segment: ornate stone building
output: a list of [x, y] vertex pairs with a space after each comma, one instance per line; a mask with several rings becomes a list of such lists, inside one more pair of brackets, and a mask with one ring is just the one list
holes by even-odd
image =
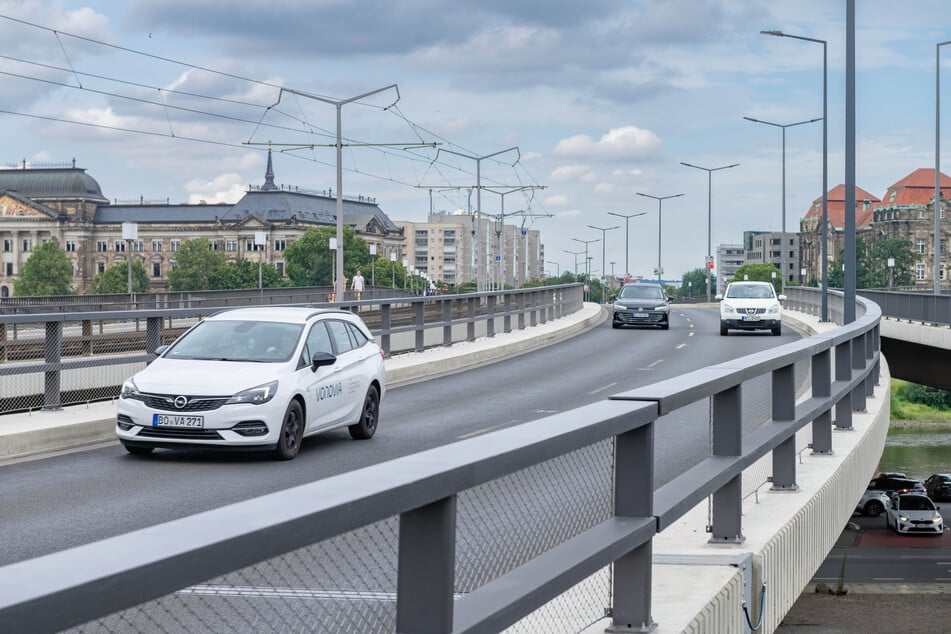
[[[806, 269], [804, 284], [821, 279], [822, 233], [822, 196], [814, 200], [800, 223], [800, 252], [801, 266]], [[839, 184], [830, 190], [827, 195], [827, 271], [839, 257], [845, 246], [844, 234], [845, 222], [845, 185]], [[860, 187], [856, 187], [855, 192], [856, 202], [855, 211], [857, 239], [862, 239], [868, 234], [872, 217], [872, 207], [881, 201]]]
[[[164, 289], [177, 251], [184, 240], [207, 237], [213, 249], [222, 250], [228, 259], [257, 259], [261, 257], [284, 274], [283, 250], [312, 226], [336, 226], [336, 200], [331, 192], [312, 192], [275, 186], [271, 155], [269, 151], [264, 185], [249, 190], [236, 204], [111, 204], [101, 191], [99, 184], [73, 162], [72, 166], [33, 168], [24, 164], [16, 169], [0, 169], [0, 297], [12, 296], [15, 279], [34, 246], [53, 239], [72, 259], [75, 291], [82, 293], [96, 275], [116, 263], [125, 262], [130, 255], [143, 263], [154, 289]], [[376, 245], [378, 257], [403, 256], [403, 233], [378, 206], [374, 199], [366, 197], [345, 197], [343, 207], [345, 223], [370, 245]], [[122, 224], [129, 222], [136, 223], [137, 239], [130, 241], [123, 239]], [[257, 246], [257, 233], [264, 232], [266, 247]]]

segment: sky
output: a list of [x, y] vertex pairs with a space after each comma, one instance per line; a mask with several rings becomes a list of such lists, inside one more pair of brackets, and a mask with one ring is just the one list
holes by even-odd
[[[743, 120], [743, 116], [786, 125], [823, 116], [822, 44], [759, 34], [766, 29], [828, 41], [828, 188], [845, 181], [846, 0], [519, 0], [280, 0], [225, 3], [214, 0], [139, 0], [132, 2], [0, 1], [1, 164], [65, 164], [74, 160], [100, 183], [104, 195], [113, 201], [236, 202], [249, 186], [263, 185], [268, 144], [273, 148], [276, 183], [314, 191], [337, 190], [335, 139], [338, 111], [343, 139], [342, 180], [345, 195], [372, 197], [393, 220], [424, 222], [428, 213], [479, 210], [485, 214], [512, 214], [512, 222], [540, 230], [549, 274], [583, 269], [586, 247], [592, 272], [651, 276], [659, 261], [667, 280], [704, 265], [708, 244], [739, 243], [745, 230], [796, 230], [802, 217], [822, 191], [822, 121], [785, 128], [785, 169], [781, 128]], [[856, 3], [856, 185], [878, 196], [916, 168], [935, 166], [935, 44], [951, 40], [951, 4], [944, 0], [862, 0]], [[951, 75], [942, 82], [942, 101], [951, 101]], [[711, 174], [681, 163], [710, 168], [740, 164]]]

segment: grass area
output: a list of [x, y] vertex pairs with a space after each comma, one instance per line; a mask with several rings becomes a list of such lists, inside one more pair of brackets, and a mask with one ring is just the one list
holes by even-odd
[[891, 412], [890, 421], [895, 422], [922, 422], [951, 424], [951, 410], [943, 410], [926, 405], [907, 401], [900, 394], [900, 389], [906, 382], [899, 379], [892, 378], [891, 387]]

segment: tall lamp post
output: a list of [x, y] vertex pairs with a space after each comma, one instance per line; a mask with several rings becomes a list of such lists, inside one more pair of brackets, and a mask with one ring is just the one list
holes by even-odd
[[606, 258], [605, 252], [606, 242], [606, 232], [609, 230], [619, 229], [621, 227], [619, 225], [611, 227], [604, 228], [591, 225], [588, 225], [588, 227], [602, 232], [602, 281], [606, 274], [606, 268], [607, 268], [605, 260]]
[[132, 244], [137, 238], [137, 223], [133, 222], [122, 222], [122, 235], [127, 245], [127, 291], [129, 296], [130, 304], [132, 303], [133, 294], [132, 287]]
[[570, 254], [574, 256], [574, 274], [576, 279], [578, 274], [577, 267], [578, 263], [577, 260], [577, 256], [586, 252], [582, 251], [574, 252], [572, 251], [564, 250], [565, 253]]
[[706, 277], [706, 302], [711, 303], [711, 269], [709, 263], [712, 258], [711, 232], [712, 222], [712, 172], [735, 167], [740, 164], [734, 164], [713, 168], [708, 168], [702, 167], [681, 161], [681, 165], [706, 171], [708, 174], [708, 232], [707, 249], [705, 266], [707, 274]]
[[683, 193], [660, 197], [638, 192], [637, 195], [639, 195], [654, 199], [658, 201], [658, 260], [656, 272], [658, 280], [658, 284], [662, 286], [661, 279], [663, 272], [661, 261], [661, 236], [662, 214], [662, 201], [668, 199], [683, 196]]
[[553, 261], [546, 261], [547, 263], [552, 264], [556, 266], [556, 277], [560, 277], [560, 263]]
[[588, 253], [588, 245], [595, 242], [599, 241], [601, 239], [583, 240], [577, 238], [573, 238], [573, 240], [584, 244], [585, 246], [584, 255], [585, 253], [585, 286], [587, 286], [589, 282], [589, 275], [590, 265]]
[[941, 197], [940, 180], [940, 46], [951, 44], [951, 40], [936, 44], [936, 101], [935, 146], [935, 177], [934, 208], [934, 262], [933, 266], [934, 282], [934, 292], [937, 296], [941, 292], [940, 275], [940, 201]]
[[375, 263], [377, 252], [377, 245], [371, 244], [369, 247], [369, 253], [371, 257], [371, 287], [375, 287]]
[[395, 269], [397, 258], [397, 253], [394, 251], [390, 253], [391, 269], [391, 288], [395, 289]]
[[823, 49], [823, 177], [821, 244], [821, 304], [820, 319], [823, 323], [828, 321], [828, 170], [828, 129], [827, 122], [828, 118], [827, 81], [827, 44], [826, 40], [788, 34], [781, 31], [761, 31], [762, 34], [780, 37], [784, 37], [822, 44]]
[[[262, 251], [266, 250], [266, 232], [262, 231], [255, 231], [254, 238], [255, 248]], [[262, 261], [263, 257], [260, 253], [258, 257], [259, 261], [259, 273], [258, 277], [259, 287], [259, 293], [263, 298], [263, 288]]]
[[625, 245], [625, 281], [631, 276], [631, 270], [629, 264], [629, 220], [634, 217], [646, 215], [647, 212], [642, 212], [628, 215], [612, 212], [608, 212], [608, 214], [625, 219], [625, 230], [626, 234]]
[[742, 117], [746, 120], [771, 126], [781, 128], [782, 132], [782, 208], [780, 258], [781, 283], [780, 290], [784, 288], [787, 275], [785, 269], [785, 251], [786, 245], [784, 244], [786, 232], [786, 160], [785, 156], [786, 142], [786, 128], [807, 124], [821, 120], [821, 118], [816, 118], [788, 124], [780, 124], [748, 117]]

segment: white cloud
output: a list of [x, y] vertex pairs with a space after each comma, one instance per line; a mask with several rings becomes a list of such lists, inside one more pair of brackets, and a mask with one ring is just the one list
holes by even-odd
[[594, 191], [598, 194], [609, 194], [614, 192], [615, 187], [612, 183], [601, 182], [596, 185]]
[[228, 173], [217, 176], [211, 180], [194, 179], [185, 184], [185, 188], [189, 195], [188, 204], [197, 204], [203, 201], [210, 203], [235, 203], [245, 194], [245, 187], [242, 177], [235, 173]]
[[557, 213], [554, 217], [560, 219], [571, 218], [579, 217], [582, 213], [578, 210], [569, 210]]
[[555, 155], [602, 161], [641, 159], [649, 157], [661, 147], [661, 139], [652, 131], [632, 126], [625, 126], [612, 129], [596, 141], [587, 135], [577, 135], [560, 140], [553, 151]]
[[644, 174], [640, 168], [630, 169], [631, 170], [618, 169], [614, 170], [611, 175], [614, 177], [624, 177], [631, 176], [638, 177]]
[[557, 182], [570, 182], [575, 181], [586, 182], [590, 182], [596, 179], [596, 175], [587, 166], [576, 164], [574, 165], [566, 165], [555, 168], [550, 175], [551, 180]]
[[568, 196], [561, 194], [547, 197], [542, 201], [546, 205], [551, 205], [555, 206], [567, 204], [568, 200]]

